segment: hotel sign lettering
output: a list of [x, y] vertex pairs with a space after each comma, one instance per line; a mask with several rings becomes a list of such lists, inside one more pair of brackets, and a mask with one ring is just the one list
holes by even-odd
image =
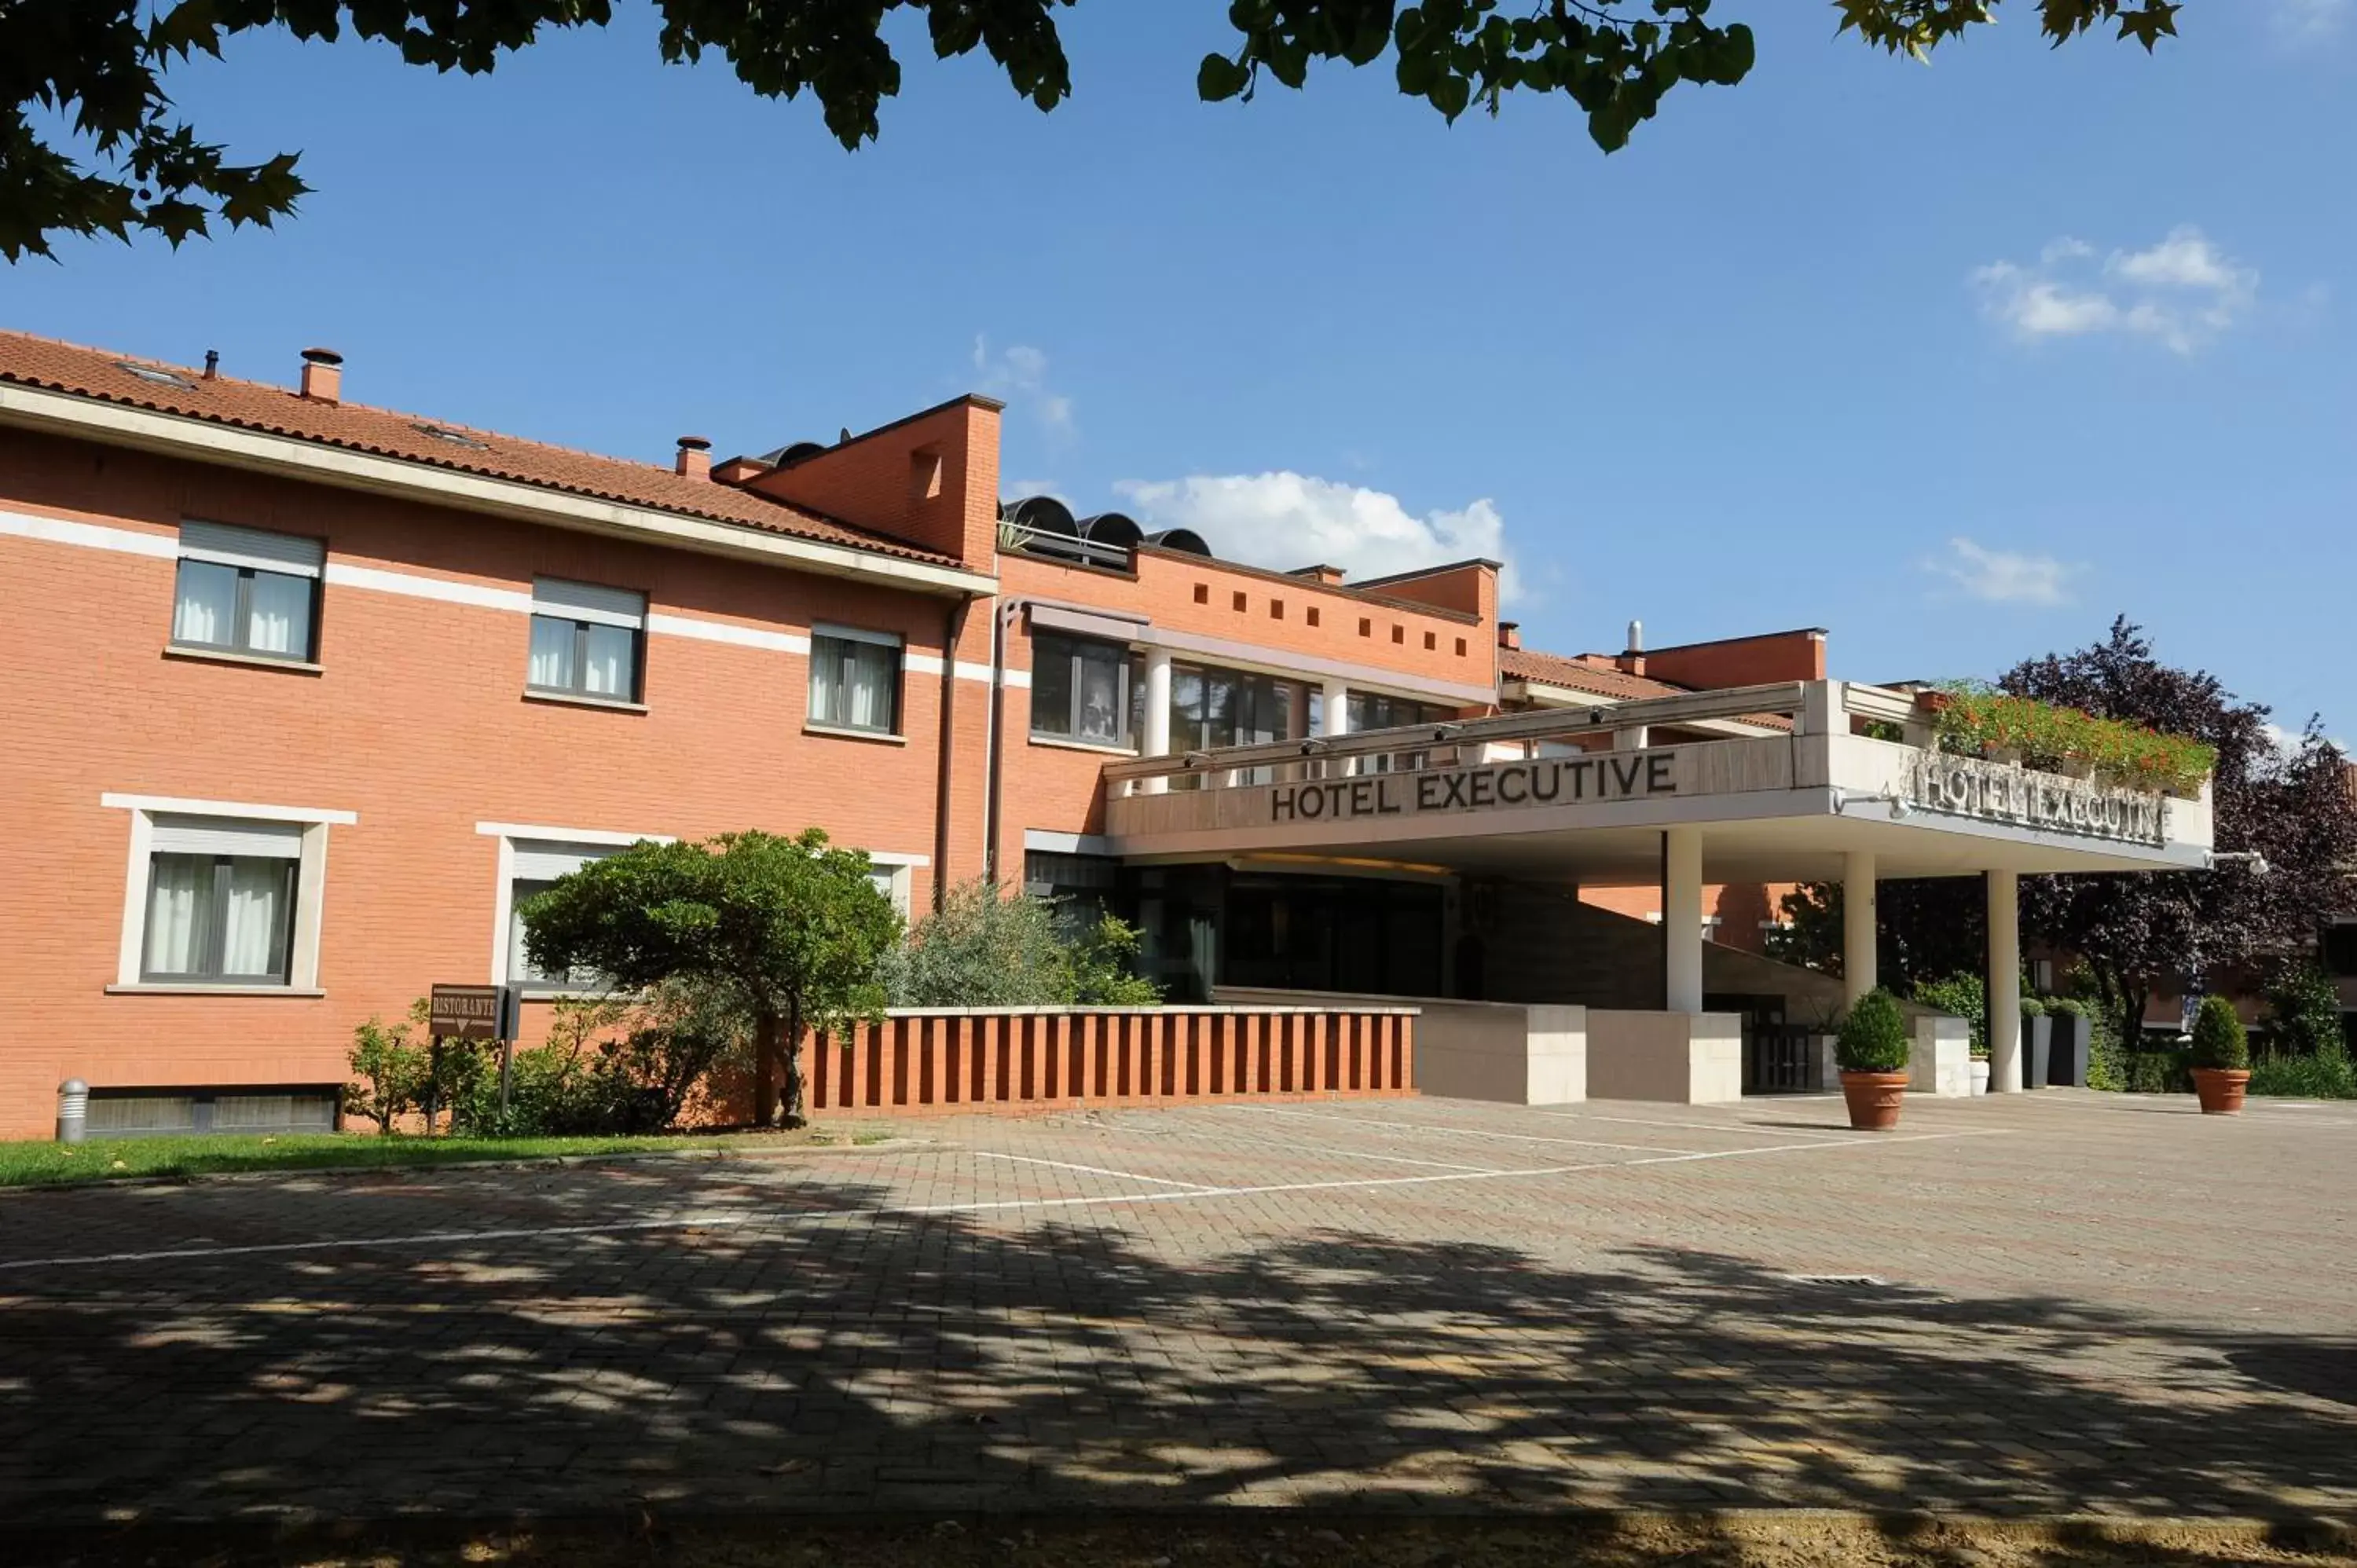
[[1534, 759], [1478, 767], [1373, 775], [1272, 786], [1269, 820], [1275, 824], [1436, 812], [1468, 811], [1660, 797], [1676, 793], [1672, 753], [1663, 751]]
[[2095, 785], [2088, 781], [2025, 770], [2017, 765], [1953, 755], [1925, 754], [1913, 761], [1910, 800], [1928, 810], [2036, 830], [2158, 845], [2167, 843], [2165, 803], [2161, 796]]

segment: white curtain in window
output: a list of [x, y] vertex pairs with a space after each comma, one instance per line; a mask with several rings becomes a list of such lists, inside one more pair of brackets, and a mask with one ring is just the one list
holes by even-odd
[[283, 972], [285, 960], [286, 861], [241, 858], [231, 861], [223, 932], [221, 973], [235, 976], [275, 975]]
[[522, 905], [531, 897], [549, 890], [554, 881], [519, 877], [511, 883], [510, 910], [510, 944], [508, 979], [518, 982], [544, 981], [562, 978], [544, 974], [530, 963], [526, 950], [526, 928], [522, 914]]
[[225, 646], [232, 641], [231, 629], [235, 617], [237, 574], [233, 568], [211, 563], [185, 560], [179, 563], [172, 636], [175, 642]]
[[272, 573], [256, 573], [252, 580], [247, 645], [255, 651], [274, 653], [297, 659], [308, 657], [311, 583], [308, 579]]
[[1114, 743], [1121, 738], [1122, 716], [1119, 686], [1122, 666], [1111, 653], [1091, 650], [1081, 655], [1078, 736], [1092, 741]]
[[544, 688], [565, 689], [574, 686], [575, 622], [537, 616], [532, 618], [531, 648], [527, 679], [530, 685]]
[[599, 624], [587, 626], [587, 658], [583, 685], [589, 693], [624, 699], [630, 698], [634, 634], [630, 629]]
[[849, 656], [845, 662], [847, 723], [856, 727], [889, 730], [892, 724], [892, 704], [897, 682], [898, 650], [876, 644], [863, 642], [847, 644]]
[[213, 866], [210, 858], [179, 854], [157, 854], [152, 859], [143, 962], [144, 972], [160, 975], [183, 975], [198, 972], [209, 944]]

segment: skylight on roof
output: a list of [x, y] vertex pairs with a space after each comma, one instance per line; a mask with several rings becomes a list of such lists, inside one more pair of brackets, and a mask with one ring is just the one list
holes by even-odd
[[124, 360], [118, 360], [114, 363], [120, 369], [144, 381], [156, 384], [167, 385], [185, 390], [195, 390], [195, 383], [180, 374], [162, 367]]
[[420, 423], [413, 426], [421, 434], [442, 442], [476, 450], [490, 450], [489, 443], [462, 432], [436, 425]]

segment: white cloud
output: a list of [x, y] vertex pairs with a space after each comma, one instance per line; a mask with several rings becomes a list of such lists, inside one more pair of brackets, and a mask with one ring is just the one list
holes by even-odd
[[1053, 479], [1033, 478], [1017, 478], [1002, 483], [1000, 489], [1005, 497], [1011, 499], [1020, 499], [1039, 496], [1049, 496], [1069, 503], [1069, 499], [1060, 484]]
[[1925, 570], [1945, 578], [1965, 596], [1982, 601], [2055, 607], [2072, 603], [2071, 581], [2083, 570], [2049, 556], [1987, 548], [1966, 537], [1955, 537], [1949, 540], [1947, 554], [1922, 563]]
[[2260, 274], [2226, 256], [2197, 227], [2179, 226], [2148, 249], [2133, 252], [2115, 250], [2098, 263], [2093, 246], [2069, 237], [2048, 244], [2034, 265], [2002, 260], [1984, 265], [1970, 274], [1987, 315], [2025, 340], [2115, 333], [2151, 339], [2186, 355], [2234, 325], [2255, 304]]
[[1286, 471], [1254, 475], [1195, 476], [1170, 481], [1122, 481], [1114, 489], [1149, 530], [1184, 526], [1201, 533], [1218, 554], [1249, 564], [1284, 571], [1318, 564], [1340, 566], [1353, 579], [1383, 576], [1478, 556], [1507, 563], [1501, 597], [1516, 598], [1518, 588], [1501, 515], [1489, 499], [1475, 499], [1459, 510], [1413, 514], [1390, 493]]
[[971, 359], [980, 391], [1006, 403], [1026, 405], [1052, 440], [1068, 441], [1076, 435], [1073, 399], [1049, 387], [1049, 360], [1043, 350], [1030, 345], [1014, 344], [994, 353], [985, 336], [976, 334]]
[[2276, 0], [2272, 15], [2272, 28], [2280, 40], [2294, 43], [2313, 42], [2336, 33], [2352, 14], [2352, 0]]

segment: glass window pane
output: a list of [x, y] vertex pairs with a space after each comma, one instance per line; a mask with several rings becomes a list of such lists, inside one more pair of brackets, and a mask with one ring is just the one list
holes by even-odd
[[520, 982], [547, 982], [564, 977], [549, 975], [531, 963], [526, 956], [525, 928], [521, 908], [527, 899], [550, 889], [554, 885], [552, 881], [519, 878], [511, 883], [509, 964], [508, 973], [511, 980]]
[[238, 572], [232, 567], [210, 562], [182, 560], [179, 564], [171, 639], [180, 643], [223, 647], [233, 646]]
[[277, 654], [295, 659], [308, 659], [313, 582], [307, 578], [274, 573], [255, 572], [251, 582], [246, 646], [255, 651]]
[[152, 857], [142, 972], [156, 977], [191, 976], [201, 972], [211, 944], [213, 862], [210, 856], [162, 853]]
[[294, 862], [278, 858], [238, 857], [231, 859], [222, 929], [221, 972], [225, 977], [284, 981], [285, 974]]
[[576, 623], [568, 619], [537, 616], [533, 617], [527, 682], [532, 687], [564, 690], [576, 688], [575, 661]]
[[1080, 738], [1105, 744], [1116, 744], [1122, 739], [1120, 690], [1122, 661], [1116, 650], [1104, 647], [1086, 647], [1082, 651], [1079, 674], [1077, 733]]
[[889, 733], [894, 728], [899, 656], [898, 648], [866, 642], [852, 642], [847, 667], [849, 724], [854, 727]]
[[1073, 645], [1063, 639], [1043, 637], [1035, 640], [1031, 693], [1031, 731], [1039, 735], [1069, 737], [1073, 732]]
[[588, 693], [628, 701], [634, 698], [636, 632], [630, 628], [594, 623], [586, 626], [587, 644], [583, 687]]
[[810, 723], [835, 725], [843, 723], [841, 696], [844, 679], [845, 643], [839, 639], [814, 636], [812, 641], [808, 711]]

